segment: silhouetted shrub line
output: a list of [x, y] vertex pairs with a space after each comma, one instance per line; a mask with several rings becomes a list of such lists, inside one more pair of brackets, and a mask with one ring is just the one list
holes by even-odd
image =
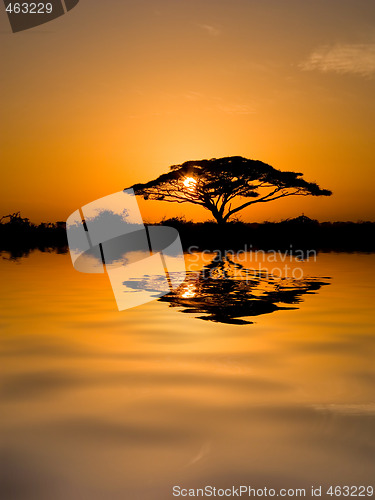
[[22, 218], [19, 212], [13, 214], [7, 215], [0, 218], [0, 251], [5, 251], [9, 252], [12, 258], [16, 258], [26, 256], [33, 250], [39, 250], [43, 252], [49, 252], [68, 253], [68, 248], [66, 232], [66, 227], [64, 222], [33, 224], [26, 218]]
[[184, 248], [187, 249], [193, 245], [201, 249], [218, 249], [223, 248], [236, 250], [241, 248], [271, 250], [288, 250], [291, 246], [295, 249], [314, 249], [324, 251], [361, 251], [370, 252], [375, 251], [375, 244], [373, 236], [375, 228], [375, 222], [319, 222], [302, 216], [298, 218], [279, 222], [245, 223], [238, 221], [230, 222], [219, 228], [215, 222], [196, 223], [179, 218], [165, 219], [159, 224], [175, 227], [180, 233]]
[[[230, 249], [235, 250], [246, 248], [250, 249], [275, 250], [302, 249], [314, 249], [322, 251], [352, 251], [375, 252], [375, 242], [373, 236], [375, 228], [375, 222], [319, 222], [302, 216], [298, 218], [279, 222], [247, 223], [236, 221], [230, 222], [219, 228], [216, 222], [193, 222], [177, 217], [163, 220], [155, 225], [163, 225], [175, 227], [179, 231], [184, 249], [187, 250], [192, 247], [196, 250]], [[67, 252], [68, 248], [65, 226], [64, 222], [33, 224], [27, 219], [23, 219], [17, 214], [0, 218], [0, 250], [9, 252], [16, 257], [26, 255], [33, 250]]]

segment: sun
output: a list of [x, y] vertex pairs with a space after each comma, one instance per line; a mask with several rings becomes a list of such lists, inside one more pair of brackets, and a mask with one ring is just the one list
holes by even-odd
[[192, 191], [195, 189], [197, 182], [193, 177], [186, 177], [183, 181], [184, 186], [190, 191]]

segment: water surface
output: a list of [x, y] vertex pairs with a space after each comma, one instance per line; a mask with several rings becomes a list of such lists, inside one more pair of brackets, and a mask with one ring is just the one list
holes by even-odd
[[[191, 269], [198, 271], [198, 281], [186, 282], [178, 295], [118, 313], [107, 275], [82, 275], [73, 269], [69, 256], [36, 252], [16, 262], [1, 259], [0, 376], [1, 417], [0, 422], [1, 499], [76, 500], [171, 499], [173, 484], [191, 488], [210, 484], [220, 488], [243, 484], [271, 488], [292, 488], [334, 484], [365, 485], [373, 483], [375, 460], [375, 406], [374, 255], [321, 253], [315, 261], [293, 263], [303, 268], [305, 281], [316, 283], [287, 303], [284, 296], [272, 296], [275, 309], [264, 314], [235, 316], [240, 323], [225, 322], [206, 309], [215, 296], [220, 303], [220, 294], [228, 294], [222, 304], [239, 297], [237, 284], [209, 283], [209, 295], [201, 294], [199, 276], [206, 256], [187, 257]], [[264, 295], [264, 279], [250, 293]]]

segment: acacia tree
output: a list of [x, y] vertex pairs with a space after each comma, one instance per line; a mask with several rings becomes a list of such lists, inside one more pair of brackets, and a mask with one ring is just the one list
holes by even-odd
[[331, 191], [321, 188], [315, 183], [305, 181], [300, 173], [278, 170], [263, 162], [237, 156], [206, 160], [188, 161], [180, 165], [171, 166], [169, 172], [161, 175], [157, 178], [146, 183], [141, 183], [131, 186], [136, 195], [142, 195], [146, 199], [180, 203], [192, 203], [201, 206], [210, 211], [219, 224], [227, 222], [229, 218], [252, 204], [269, 202], [290, 196], [331, 196]]

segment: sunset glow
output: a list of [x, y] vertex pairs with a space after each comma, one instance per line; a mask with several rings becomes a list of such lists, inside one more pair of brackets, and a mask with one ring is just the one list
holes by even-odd
[[0, 302], [1, 500], [157, 500], [181, 497], [274, 497], [346, 500], [345, 496], [375, 498], [375, 403], [374, 399], [375, 357], [375, 0], [136, 0], [29, 0], [5, 0], [0, 3], [1, 110], [0, 115]]
[[[333, 196], [325, 199], [313, 197], [281, 199], [274, 203], [253, 205], [243, 215], [243, 221], [280, 220], [304, 214], [320, 220], [374, 220], [373, 185], [375, 178], [375, 149], [372, 145], [375, 119], [373, 44], [374, 35], [368, 20], [375, 17], [375, 3], [367, 0], [359, 9], [354, 2], [266, 2], [183, 2], [159, 1], [156, 10], [154, 1], [134, 2], [115, 2], [116, 12], [108, 8], [107, 2], [92, 0], [89, 7], [77, 7], [71, 15], [54, 21], [49, 28], [41, 27], [16, 35], [2, 37], [1, 52], [3, 85], [2, 128], [0, 136], [3, 193], [0, 198], [1, 215], [18, 211], [35, 222], [43, 220], [63, 220], [78, 207], [139, 182], [146, 182], [168, 171], [169, 167], [186, 161], [237, 155], [265, 162], [280, 170], [302, 172], [306, 178], [332, 190]], [[186, 209], [193, 220], [206, 220], [208, 214], [202, 207], [139, 200], [142, 217], [156, 222], [167, 216], [183, 215]], [[0, 20], [0, 27], [4, 33], [10, 28], [4, 15]], [[74, 91], [67, 93], [63, 82], [74, 82]], [[184, 186], [189, 189], [194, 183], [185, 179]]]
[[192, 177], [186, 177], [183, 182], [184, 186], [186, 187], [188, 191], [194, 191], [196, 187], [197, 181]]

